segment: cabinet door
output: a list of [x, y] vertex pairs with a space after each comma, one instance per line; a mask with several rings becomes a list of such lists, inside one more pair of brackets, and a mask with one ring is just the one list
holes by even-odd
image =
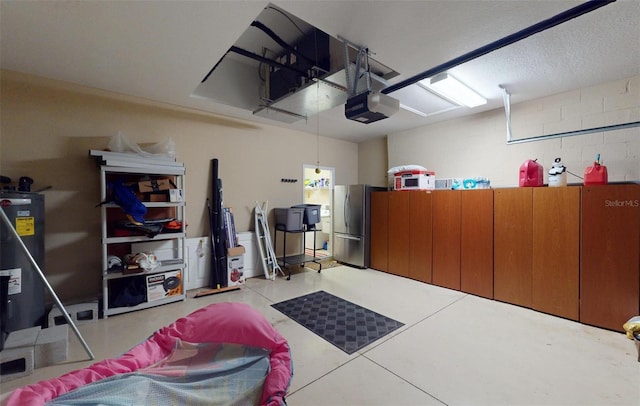
[[370, 267], [381, 271], [388, 272], [388, 229], [389, 219], [388, 217], [389, 203], [388, 197], [390, 192], [371, 192], [371, 210], [370, 214], [371, 230], [370, 243], [371, 241], [370, 254]]
[[584, 186], [582, 196], [582, 220], [580, 295], [581, 299], [580, 310], [580, 322], [613, 330], [622, 331], [622, 324], [630, 318], [639, 314], [640, 280], [639, 250], [640, 240], [640, 185], [607, 185], [605, 186]]
[[533, 242], [532, 265], [532, 309], [578, 321], [579, 315], [579, 253], [580, 213], [580, 195], [581, 187], [565, 187], [533, 188]]
[[411, 219], [409, 211], [409, 198], [410, 192], [395, 191], [389, 193], [389, 204], [388, 263], [388, 271], [393, 274], [406, 277], [408, 276], [410, 248], [409, 240], [410, 234], [410, 225]]
[[415, 191], [409, 192], [409, 211], [408, 215], [411, 217], [410, 228], [410, 250], [408, 276], [413, 279], [431, 284], [432, 278], [432, 198], [433, 194], [429, 191]]
[[491, 299], [493, 298], [493, 269], [494, 265], [493, 258], [494, 249], [493, 244], [493, 190], [488, 189], [484, 190], [477, 190], [461, 191], [461, 226], [460, 289], [465, 292]]
[[531, 283], [532, 277], [532, 188], [507, 188], [494, 190], [494, 299], [526, 307], [531, 307], [532, 301]]
[[433, 195], [433, 284], [453, 289], [460, 290], [460, 208], [461, 196], [460, 191], [450, 190], [438, 190]]

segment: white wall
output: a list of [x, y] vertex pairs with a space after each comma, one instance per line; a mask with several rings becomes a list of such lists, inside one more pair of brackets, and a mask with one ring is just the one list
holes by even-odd
[[[100, 212], [95, 206], [100, 201], [99, 170], [88, 154], [89, 149], [105, 149], [111, 137], [121, 131], [129, 138], [140, 145], [157, 143], [170, 137], [175, 141], [178, 160], [184, 163], [186, 169], [187, 237], [201, 237], [209, 234], [206, 198], [211, 196], [211, 159], [219, 158], [219, 174], [223, 184], [223, 197], [225, 206], [234, 208], [237, 232], [252, 230], [254, 225], [252, 212], [256, 202], [269, 201], [269, 210], [301, 203], [303, 183], [301, 177], [303, 164], [314, 164], [317, 160], [317, 146], [319, 140], [321, 165], [336, 168], [336, 183], [356, 183], [358, 174], [358, 144], [276, 127], [246, 122], [193, 110], [183, 109], [89, 88], [8, 71], [1, 71], [0, 173], [17, 181], [22, 176], [30, 176], [35, 180], [32, 191], [51, 186], [45, 193], [45, 273], [61, 298], [83, 298], [96, 295], [100, 288], [101, 257], [100, 248]], [[282, 178], [299, 179], [296, 183], [281, 182]]]
[[387, 142], [386, 137], [376, 139], [364, 142], [358, 143], [358, 183], [386, 187], [388, 186], [387, 176], [388, 163]]
[[[179, 160], [185, 163], [187, 174], [186, 188], [188, 237], [208, 235], [205, 200], [210, 193], [210, 159], [219, 158], [225, 205], [235, 208], [237, 231], [252, 230], [252, 211], [255, 200], [269, 200], [270, 208], [287, 206], [300, 202], [302, 182], [282, 184], [281, 178], [300, 178], [302, 164], [314, 165], [317, 160], [315, 135], [159, 105], [114, 94], [12, 72], [1, 71], [0, 173], [17, 180], [21, 175], [35, 178], [34, 190], [52, 185], [45, 193], [46, 274], [62, 299], [92, 296], [100, 291], [100, 236], [99, 211], [94, 207], [99, 201], [98, 171], [87, 150], [105, 148], [112, 135], [121, 130], [137, 143], [154, 143], [171, 136], [176, 142]], [[436, 171], [437, 178], [487, 176], [494, 186], [517, 186], [519, 165], [528, 158], [538, 158], [548, 170], [555, 157], [560, 156], [571, 171], [580, 175], [598, 151], [607, 167], [611, 181], [640, 180], [640, 128], [507, 146], [504, 112], [499, 110], [428, 126], [360, 144], [320, 137], [320, 165], [337, 168], [334, 184], [365, 183], [384, 186], [388, 167], [404, 164], [420, 164]], [[513, 127], [516, 137], [580, 128], [640, 120], [640, 76], [513, 106]], [[580, 181], [570, 176], [569, 182]]]
[[[504, 108], [492, 111], [389, 135], [388, 139], [389, 167], [407, 164], [421, 165], [436, 172], [436, 178], [458, 178], [482, 176], [489, 178], [493, 187], [517, 186], [519, 166], [526, 160], [537, 158], [547, 173], [556, 157], [560, 157], [569, 171], [581, 177], [586, 167], [592, 165], [596, 154], [600, 152], [602, 163], [607, 166], [610, 181], [640, 181], [640, 127], [517, 144], [507, 144], [506, 119]], [[512, 105], [512, 130], [514, 139], [592, 128], [629, 122], [640, 121], [640, 76], [629, 78], [522, 103]], [[581, 179], [568, 174], [568, 183], [582, 183]], [[545, 184], [549, 178], [545, 172]]]

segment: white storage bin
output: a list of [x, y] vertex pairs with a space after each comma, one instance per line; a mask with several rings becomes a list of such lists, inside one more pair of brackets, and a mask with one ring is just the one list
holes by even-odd
[[244, 274], [245, 278], [260, 276], [264, 275], [261, 267], [259, 255], [257, 248], [257, 240], [254, 232], [237, 232], [238, 244], [243, 246], [245, 248], [244, 261]]

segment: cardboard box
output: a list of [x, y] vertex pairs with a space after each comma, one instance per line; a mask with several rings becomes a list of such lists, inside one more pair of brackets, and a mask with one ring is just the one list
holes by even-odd
[[234, 257], [227, 257], [227, 267], [228, 265], [227, 274], [227, 286], [235, 286], [244, 284], [245, 280], [244, 269], [244, 260], [243, 256], [238, 256]]
[[236, 247], [232, 247], [227, 249], [228, 258], [229, 257], [235, 257], [242, 256], [245, 252], [245, 248], [242, 246], [238, 246]]
[[183, 194], [183, 190], [181, 189], [170, 189], [169, 192], [169, 201], [172, 202], [182, 202], [184, 199]]
[[163, 179], [157, 179], [149, 180], [138, 182], [138, 188], [141, 193], [156, 192], [172, 189], [171, 182], [167, 177]]
[[236, 247], [232, 247], [227, 249], [227, 286], [235, 286], [243, 284], [245, 280], [244, 269], [244, 258], [245, 248], [242, 246], [238, 246]]
[[147, 296], [147, 301], [149, 302], [166, 298], [171, 296], [180, 295], [183, 293], [182, 271], [170, 271], [170, 272], [148, 275], [146, 276]]
[[149, 196], [149, 202], [166, 202], [168, 201], [168, 197], [166, 193], [150, 193]]

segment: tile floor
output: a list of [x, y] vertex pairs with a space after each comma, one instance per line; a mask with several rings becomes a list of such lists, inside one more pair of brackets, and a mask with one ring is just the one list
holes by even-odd
[[[137, 312], [115, 316], [78, 327], [98, 359], [117, 356], [143, 340], [160, 327], [209, 303], [225, 301], [240, 301], [254, 306], [289, 340], [294, 362], [294, 374], [287, 400], [288, 406], [301, 405], [638, 405], [640, 397], [640, 368], [634, 344], [622, 334], [592, 327], [525, 309], [375, 271], [340, 266], [317, 272], [305, 268], [294, 274], [290, 281], [280, 278], [274, 282], [252, 277], [241, 290], [193, 299]], [[405, 326], [349, 356], [269, 306], [274, 303], [312, 292], [323, 290], [402, 322]], [[5, 399], [14, 388], [90, 365], [80, 343], [70, 330], [68, 363], [35, 370], [33, 375], [2, 384], [0, 399]]]

